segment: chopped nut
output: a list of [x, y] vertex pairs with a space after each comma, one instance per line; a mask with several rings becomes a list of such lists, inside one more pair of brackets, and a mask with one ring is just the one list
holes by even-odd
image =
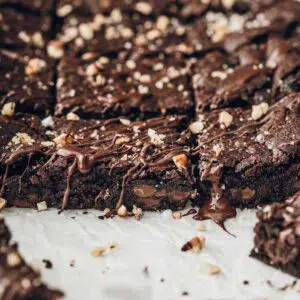
[[258, 105], [253, 105], [252, 108], [251, 118], [254, 120], [258, 120], [259, 119], [266, 114], [269, 108], [269, 107], [268, 103], [264, 102]]
[[227, 112], [225, 111], [224, 111], [219, 114], [219, 123], [221, 124], [221, 128], [227, 128], [231, 125], [233, 120], [233, 116]]
[[42, 120], [42, 126], [45, 127], [52, 127], [54, 124], [53, 118], [50, 116]]
[[89, 76], [93, 76], [99, 74], [99, 70], [96, 63], [93, 63], [89, 65], [88, 66], [86, 69], [86, 74]]
[[16, 267], [20, 265], [21, 263], [21, 259], [19, 255], [15, 252], [11, 252], [13, 253], [9, 253], [7, 257], [7, 262], [8, 266], [12, 267]]
[[166, 16], [162, 15], [157, 18], [156, 26], [160, 31], [164, 32], [167, 28], [170, 22], [169, 18]]
[[123, 205], [120, 207], [119, 208], [117, 212], [118, 216], [122, 217], [126, 217], [128, 215], [128, 211], [126, 207]]
[[140, 220], [143, 215], [143, 211], [142, 209], [137, 207], [134, 205], [133, 206], [132, 213], [133, 213], [135, 218], [138, 220]]
[[37, 209], [39, 212], [47, 210], [48, 208], [46, 201], [42, 201], [42, 202], [37, 203]]
[[197, 222], [196, 226], [196, 230], [199, 231], [204, 232], [202, 231], [206, 231], [206, 228], [204, 224], [200, 222]]
[[186, 154], [179, 154], [181, 155], [177, 155], [172, 158], [174, 163], [175, 163], [176, 167], [182, 172], [187, 169], [188, 162], [188, 158]]
[[222, 0], [222, 2], [225, 8], [227, 9], [231, 9], [235, 3], [236, 0]]
[[34, 58], [29, 60], [27, 66], [25, 68], [25, 74], [28, 75], [32, 75], [41, 72], [47, 65], [45, 61], [41, 59], [37, 58]]
[[173, 212], [172, 215], [173, 219], [176, 219], [177, 220], [182, 218], [182, 212]]
[[161, 134], [156, 134], [158, 133], [154, 130], [150, 128], [149, 130], [148, 128], [148, 136], [150, 137], [151, 143], [158, 146], [159, 145], [165, 144], [164, 143], [165, 135]]
[[120, 137], [115, 140], [115, 144], [118, 145], [122, 145], [122, 144], [130, 142], [130, 138], [126, 136], [122, 136], [124, 137]]
[[36, 46], [40, 48], [43, 48], [45, 44], [44, 38], [43, 37], [41, 33], [42, 32], [35, 32], [32, 36], [32, 43]]
[[107, 253], [112, 249], [116, 248], [117, 246], [118, 245], [114, 242], [110, 242], [106, 247], [101, 247], [95, 248], [91, 251], [91, 255], [95, 257], [102, 256]]
[[141, 2], [143, 1], [136, 3], [135, 7], [136, 11], [137, 11], [145, 15], [147, 15], [151, 14], [152, 10], [152, 7], [149, 3], [145, 2]]
[[212, 264], [208, 262], [205, 263], [205, 269], [207, 270], [205, 270], [208, 275], [210, 275], [210, 276], [219, 274], [221, 272], [220, 268], [215, 265]]
[[213, 146], [213, 150], [215, 153], [216, 157], [219, 157], [220, 153], [221, 155], [222, 149], [218, 144], [217, 144]]
[[0, 211], [1, 211], [6, 207], [7, 203], [7, 202], [4, 198], [0, 198]]
[[45, 141], [41, 142], [41, 145], [44, 147], [50, 148], [55, 146], [55, 143], [51, 141]]
[[15, 108], [15, 104], [14, 102], [10, 102], [5, 104], [4, 103], [3, 109], [2, 107], [1, 114], [4, 116], [13, 116], [14, 114]]
[[202, 236], [196, 236], [182, 246], [181, 251], [185, 252], [188, 251], [198, 252], [204, 247], [205, 243], [205, 238]]
[[81, 24], [80, 23], [78, 30], [79, 28], [79, 32], [82, 38], [86, 40], [90, 40], [93, 39], [94, 35], [94, 33], [92, 27], [88, 24], [83, 24], [85, 23]]
[[60, 17], [65, 17], [71, 13], [73, 9], [72, 5], [68, 4], [61, 7], [61, 8], [57, 10], [57, 15]]
[[198, 134], [202, 132], [204, 128], [204, 126], [203, 122], [199, 121], [198, 121], [191, 123], [189, 126], [190, 131], [194, 134]]
[[47, 48], [47, 52], [50, 57], [57, 59], [62, 58], [64, 54], [64, 43], [63, 41], [55, 40], [49, 42]]
[[71, 144], [73, 140], [71, 136], [64, 133], [61, 134], [55, 138], [54, 137], [53, 141], [58, 147], [61, 147], [67, 144]]
[[72, 121], [76, 121], [80, 120], [80, 117], [76, 114], [72, 112], [71, 112], [69, 113], [68, 113], [66, 117], [68, 119], [66, 120]]
[[109, 214], [110, 213], [110, 209], [109, 208], [105, 208], [103, 212], [104, 217], [105, 216]]
[[121, 124], [126, 125], [124, 126], [129, 126], [131, 123], [131, 121], [127, 119], [121, 118], [120, 119]]
[[35, 140], [30, 137], [27, 133], [19, 133], [19, 132], [14, 136], [9, 144], [9, 146], [22, 144], [25, 145], [30, 145], [30, 146], [34, 144], [35, 142]]

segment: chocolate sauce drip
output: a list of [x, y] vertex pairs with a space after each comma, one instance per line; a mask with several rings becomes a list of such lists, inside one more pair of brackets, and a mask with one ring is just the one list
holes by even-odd
[[205, 220], [210, 219], [218, 225], [225, 231], [231, 235], [235, 236], [229, 232], [228, 231], [225, 226], [224, 223], [227, 219], [236, 217], [236, 210], [228, 201], [224, 195], [223, 195], [216, 201], [213, 200], [213, 198], [205, 202], [203, 206], [201, 206], [197, 214], [193, 218], [193, 219], [198, 220]]

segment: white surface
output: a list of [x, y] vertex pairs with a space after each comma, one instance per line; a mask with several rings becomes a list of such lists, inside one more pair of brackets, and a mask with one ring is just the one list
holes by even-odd
[[[270, 279], [276, 287], [281, 287], [287, 283], [289, 284], [295, 279], [247, 257], [252, 246], [253, 228], [256, 220], [254, 211], [239, 212], [237, 219], [227, 221], [226, 225], [229, 231], [235, 234], [236, 238], [230, 236], [209, 220], [204, 222], [206, 229], [206, 248], [198, 254], [181, 252], [180, 248], [188, 240], [198, 234], [195, 221], [189, 216], [179, 220], [172, 219], [170, 210], [163, 213], [148, 213], [140, 220], [116, 218], [102, 221], [96, 218], [102, 213], [91, 211], [85, 216], [81, 211], [67, 211], [60, 215], [54, 210], [39, 213], [29, 210], [7, 209], [3, 214], [13, 233], [13, 239], [19, 242], [20, 248], [27, 260], [42, 271], [44, 279], [52, 286], [62, 288], [67, 295], [66, 299], [143, 300], [209, 299], [213, 300], [246, 299], [300, 299], [300, 294], [290, 289], [282, 293], [265, 282]], [[111, 241], [118, 242], [118, 247], [103, 257], [92, 257], [89, 252], [95, 247], [107, 245]], [[217, 276], [208, 276], [201, 268], [204, 262], [210, 262], [222, 268], [222, 274]], [[53, 269], [45, 269], [41, 259], [49, 259], [53, 264]], [[145, 276], [143, 270], [146, 265], [149, 270], [149, 277]], [[73, 258], [76, 262], [73, 268], [68, 265]], [[251, 283], [247, 286], [242, 283], [245, 279]], [[188, 291], [188, 296], [181, 296], [183, 291]]]

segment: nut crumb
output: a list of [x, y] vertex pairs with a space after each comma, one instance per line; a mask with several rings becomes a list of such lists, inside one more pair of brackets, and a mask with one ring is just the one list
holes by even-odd
[[71, 112], [69, 113], [68, 113], [66, 118], [68, 119], [66, 120], [72, 121], [76, 121], [80, 120], [80, 117], [76, 114], [72, 112]]
[[38, 212], [44, 211], [48, 209], [48, 207], [46, 201], [42, 201], [42, 202], [37, 203], [37, 208]]
[[8, 266], [12, 267], [16, 267], [20, 265], [21, 264], [21, 260], [20, 255], [15, 252], [11, 252], [13, 253], [9, 253], [7, 257], [7, 262]]
[[187, 168], [188, 162], [188, 158], [186, 154], [181, 154], [174, 156], [172, 159], [174, 163], [179, 170], [180, 171], [182, 172], [186, 170]]
[[185, 252], [188, 251], [199, 252], [204, 247], [205, 243], [205, 238], [202, 236], [196, 236], [190, 240], [182, 246], [181, 251]]
[[192, 123], [191, 123], [189, 127], [190, 131], [194, 134], [198, 134], [202, 132], [204, 128], [204, 126], [203, 122], [199, 121], [197, 121]]
[[6, 207], [7, 203], [6, 199], [2, 198], [0, 198], [0, 212]]
[[1, 114], [4, 116], [13, 116], [15, 111], [15, 104], [14, 102], [11, 102], [4, 104], [3, 109], [2, 107]]
[[133, 205], [133, 207], [132, 212], [135, 218], [135, 219], [140, 220], [143, 215], [143, 211], [142, 209], [137, 207], [138, 206]]
[[110, 250], [116, 248], [117, 246], [118, 245], [114, 242], [110, 242], [106, 247], [99, 247], [95, 248], [91, 251], [91, 255], [95, 257], [103, 256], [103, 255], [107, 254]]
[[204, 224], [200, 222], [197, 222], [196, 226], [196, 230], [199, 231], [204, 232], [202, 231], [206, 231], [206, 228]]
[[182, 212], [180, 212], [176, 211], [178, 212], [173, 212], [172, 215], [173, 219], [176, 219], [177, 220], [182, 218]]
[[227, 112], [225, 111], [224, 111], [219, 114], [219, 122], [222, 129], [229, 128], [233, 121], [233, 116]]
[[126, 217], [128, 215], [128, 211], [126, 207], [123, 205], [117, 210], [117, 215], [121, 217]]
[[220, 273], [221, 273], [221, 269], [217, 266], [208, 262], [206, 262], [205, 265], [205, 270], [207, 274], [211, 276], [216, 275]]

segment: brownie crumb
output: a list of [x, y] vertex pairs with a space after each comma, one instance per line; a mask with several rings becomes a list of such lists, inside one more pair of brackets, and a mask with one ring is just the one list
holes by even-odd
[[248, 280], [244, 280], [243, 283], [245, 285], [249, 285], [250, 282]]
[[162, 282], [165, 282], [165, 280], [166, 279], [162, 278], [161, 277], [160, 282], [164, 283]]
[[44, 264], [46, 269], [52, 269], [53, 267], [53, 265], [51, 261], [47, 259], [43, 259], [42, 261]]
[[190, 294], [186, 291], [183, 291], [182, 294], [182, 296], [188, 296]]
[[70, 268], [71, 267], [74, 267], [75, 265], [75, 261], [73, 258], [69, 263]]
[[148, 266], [145, 266], [143, 270], [144, 275], [148, 277], [149, 275], [149, 270]]

